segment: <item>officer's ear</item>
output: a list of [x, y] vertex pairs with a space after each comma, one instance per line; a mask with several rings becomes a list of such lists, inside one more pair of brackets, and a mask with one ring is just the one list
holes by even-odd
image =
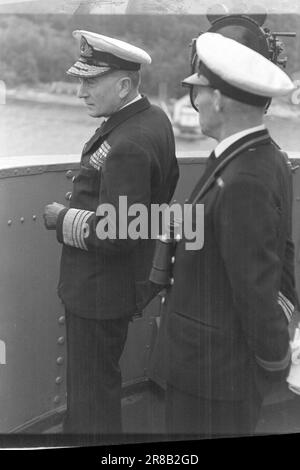
[[221, 93], [218, 89], [214, 89], [213, 92], [213, 105], [216, 112], [220, 112], [223, 108], [223, 97]]
[[127, 76], [123, 76], [125, 77], [121, 77], [118, 83], [119, 90], [119, 94], [120, 98], [124, 99], [130, 92], [132, 87], [131, 78]]

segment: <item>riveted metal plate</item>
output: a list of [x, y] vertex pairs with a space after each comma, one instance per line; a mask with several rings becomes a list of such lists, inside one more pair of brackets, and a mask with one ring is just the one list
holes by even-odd
[[[64, 322], [60, 321], [64, 311], [56, 292], [61, 247], [56, 240], [55, 233], [44, 229], [42, 215], [44, 205], [54, 200], [62, 201], [72, 182], [65, 177], [66, 170], [78, 171], [79, 166], [77, 161], [62, 161], [61, 165], [58, 160], [42, 164], [31, 162], [11, 164], [0, 164], [0, 199], [6, 202], [0, 206], [1, 256], [0, 287], [1, 308], [3, 313], [0, 319], [1, 339], [5, 337], [7, 352], [7, 364], [1, 368], [0, 421], [0, 433], [6, 433], [29, 421], [34, 417], [39, 417], [58, 408], [55, 398], [60, 397], [60, 404], [65, 403], [65, 362], [61, 366], [56, 362], [59, 357], [66, 357]], [[122, 373], [125, 383], [137, 381], [149, 376], [149, 362], [159, 319], [151, 322], [152, 315], [160, 311], [160, 299], [156, 297], [146, 309], [143, 316], [130, 323], [128, 339], [121, 361]], [[175, 197], [179, 202], [184, 201], [202, 173], [205, 160], [200, 158], [184, 158], [179, 160], [181, 176]], [[294, 204], [294, 220], [293, 238], [297, 246], [300, 246], [300, 221], [299, 204]], [[300, 194], [300, 171], [293, 173], [295, 194]], [[300, 278], [300, 265], [296, 265], [297, 283]], [[55, 380], [59, 377], [63, 378], [60, 387], [56, 387]], [[26, 222], [21, 226], [20, 220], [22, 216]], [[33, 222], [33, 214], [37, 216], [37, 222]], [[28, 168], [35, 170], [28, 174]], [[3, 172], [7, 172], [7, 181]], [[9, 276], [6, 274], [9, 265]]]
[[0, 159], [0, 179], [7, 178], [27, 176], [59, 171], [72, 172], [71, 179], [75, 171], [79, 170], [80, 155], [74, 155], [67, 156], [63, 155], [45, 155], [41, 156], [35, 155], [36, 156], [20, 157], [4, 157]]

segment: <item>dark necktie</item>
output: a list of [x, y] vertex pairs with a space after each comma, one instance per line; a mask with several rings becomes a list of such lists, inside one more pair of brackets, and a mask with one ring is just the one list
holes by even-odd
[[212, 162], [216, 160], [217, 158], [215, 154], [215, 153], [214, 149], [209, 156], [208, 158], [209, 159], [207, 160]]
[[210, 155], [208, 157], [206, 162], [204, 171], [202, 175], [193, 190], [188, 200], [189, 202], [193, 200], [194, 196], [199, 192], [199, 190], [203, 185], [207, 179], [214, 169], [216, 162], [217, 159], [213, 150]]

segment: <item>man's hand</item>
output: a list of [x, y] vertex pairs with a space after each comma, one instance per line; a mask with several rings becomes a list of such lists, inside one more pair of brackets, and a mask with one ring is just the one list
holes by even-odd
[[58, 215], [61, 211], [61, 210], [65, 209], [65, 206], [61, 204], [54, 202], [52, 204], [48, 204], [45, 208], [43, 216], [44, 220], [45, 227], [49, 230], [55, 230], [56, 228], [57, 221]]

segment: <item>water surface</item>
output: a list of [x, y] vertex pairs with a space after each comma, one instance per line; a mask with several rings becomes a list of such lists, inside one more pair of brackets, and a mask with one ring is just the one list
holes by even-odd
[[[0, 105], [0, 157], [54, 154], [80, 154], [84, 144], [91, 136], [100, 124], [100, 120], [88, 116], [84, 105], [74, 106], [59, 104], [31, 102], [8, 99], [6, 105]], [[300, 151], [300, 136], [299, 129], [300, 119], [281, 118], [273, 116], [266, 116], [266, 122], [273, 137], [283, 149], [293, 151]], [[177, 150], [181, 153], [202, 150], [208, 151], [216, 145], [213, 139], [185, 140], [177, 138], [176, 143]]]

